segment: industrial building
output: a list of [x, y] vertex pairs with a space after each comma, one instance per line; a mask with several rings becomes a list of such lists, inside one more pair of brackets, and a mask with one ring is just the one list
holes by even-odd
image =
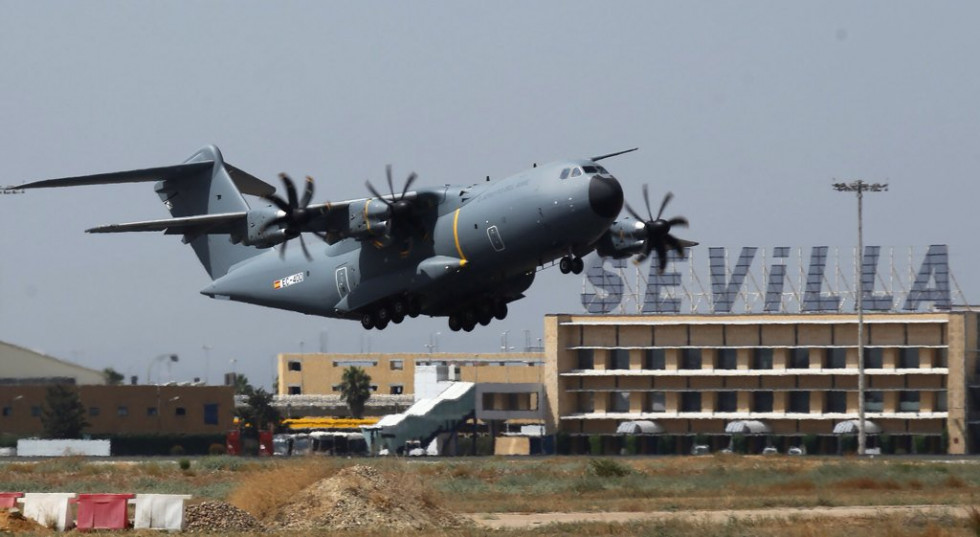
[[[549, 405], [548, 430], [570, 437], [570, 452], [594, 451], [615, 452], [626, 448], [626, 432], [644, 435], [629, 447], [640, 452], [688, 451], [694, 442], [704, 442], [713, 450], [728, 447], [735, 436], [755, 437], [755, 451], [764, 443], [782, 450], [808, 443], [809, 449], [830, 454], [840, 449], [858, 412], [858, 376], [857, 317], [852, 314], [753, 314], [638, 316], [548, 315], [545, 320], [545, 383]], [[976, 386], [978, 316], [970, 311], [865, 314], [866, 419], [873, 444], [887, 443], [886, 450], [901, 452], [929, 451], [959, 454], [976, 452], [976, 408], [969, 394]]]

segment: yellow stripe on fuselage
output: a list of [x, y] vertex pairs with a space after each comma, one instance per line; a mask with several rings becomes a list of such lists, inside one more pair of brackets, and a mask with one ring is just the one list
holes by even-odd
[[461, 265], [464, 266], [467, 264], [467, 260], [465, 256], [462, 251], [460, 244], [458, 230], [458, 222], [460, 211], [460, 209], [456, 209], [454, 216], [453, 227], [453, 232], [456, 250], [461, 260]]

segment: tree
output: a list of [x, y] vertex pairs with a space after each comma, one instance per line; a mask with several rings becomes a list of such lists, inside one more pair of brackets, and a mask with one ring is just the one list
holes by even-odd
[[233, 384], [235, 392], [235, 395], [252, 395], [256, 389], [249, 383], [247, 377], [243, 374], [235, 374], [234, 377]]
[[370, 397], [371, 393], [371, 378], [361, 367], [351, 366], [345, 369], [342, 375], [341, 388], [341, 400], [345, 401], [352, 417], [359, 419], [363, 417], [365, 404]]
[[244, 424], [252, 424], [255, 428], [260, 430], [269, 428], [270, 424], [274, 428], [278, 426], [281, 419], [279, 412], [276, 408], [272, 406], [272, 395], [262, 388], [258, 388], [251, 393], [247, 395], [246, 406], [237, 410], [238, 417]]
[[105, 381], [107, 385], [119, 385], [123, 383], [124, 379], [124, 375], [118, 372], [111, 367], [107, 367], [102, 371]]
[[75, 388], [64, 384], [58, 384], [48, 388], [41, 414], [41, 420], [45, 437], [53, 439], [67, 439], [80, 438], [82, 430], [90, 425], [85, 419], [85, 409]]

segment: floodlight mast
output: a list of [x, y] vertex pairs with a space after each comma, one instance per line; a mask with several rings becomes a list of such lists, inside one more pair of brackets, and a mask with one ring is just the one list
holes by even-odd
[[840, 192], [857, 192], [858, 210], [857, 216], [858, 230], [857, 260], [855, 269], [856, 277], [856, 306], [858, 318], [857, 336], [858, 340], [858, 455], [866, 455], [865, 399], [865, 389], [863, 317], [863, 236], [862, 209], [864, 192], [880, 192], [888, 190], [888, 183], [867, 183], [861, 180], [848, 183], [839, 182], [833, 184], [834, 189]]

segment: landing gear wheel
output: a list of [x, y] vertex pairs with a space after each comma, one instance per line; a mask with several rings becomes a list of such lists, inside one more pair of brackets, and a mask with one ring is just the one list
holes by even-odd
[[498, 302], [494, 307], [494, 312], [493, 314], [496, 319], [501, 320], [505, 319], [508, 312], [508, 308], [506, 303], [502, 302]]
[[400, 317], [403, 319], [408, 313], [408, 308], [406, 302], [401, 299], [396, 299], [392, 301], [391, 306], [392, 319]]
[[361, 315], [361, 323], [363, 327], [368, 330], [374, 328], [375, 324], [374, 319], [371, 313], [366, 312]]
[[375, 323], [378, 329], [384, 329], [388, 324], [391, 320], [391, 313], [387, 306], [380, 306], [375, 312]]
[[478, 315], [478, 321], [480, 325], [485, 326], [489, 325], [493, 318], [492, 304], [484, 304], [479, 308]]
[[407, 315], [412, 318], [418, 317], [421, 313], [421, 304], [418, 298], [412, 297], [408, 299], [407, 306]]
[[448, 323], [450, 329], [455, 332], [460, 330], [462, 328], [462, 324], [458, 315], [454, 314], [449, 316]]
[[476, 323], [475, 322], [469, 323], [471, 322], [464, 322], [466, 323], [462, 326], [463, 330], [467, 332], [471, 332], [475, 327]]
[[561, 273], [566, 274], [570, 273], [572, 270], [572, 261], [568, 256], [562, 257], [559, 263], [559, 266]]
[[581, 274], [584, 269], [584, 262], [581, 258], [577, 257], [571, 260], [571, 269], [572, 273], [577, 274]]
[[397, 324], [401, 323], [405, 318], [405, 316], [403, 315], [392, 314], [391, 321], [392, 323]]

